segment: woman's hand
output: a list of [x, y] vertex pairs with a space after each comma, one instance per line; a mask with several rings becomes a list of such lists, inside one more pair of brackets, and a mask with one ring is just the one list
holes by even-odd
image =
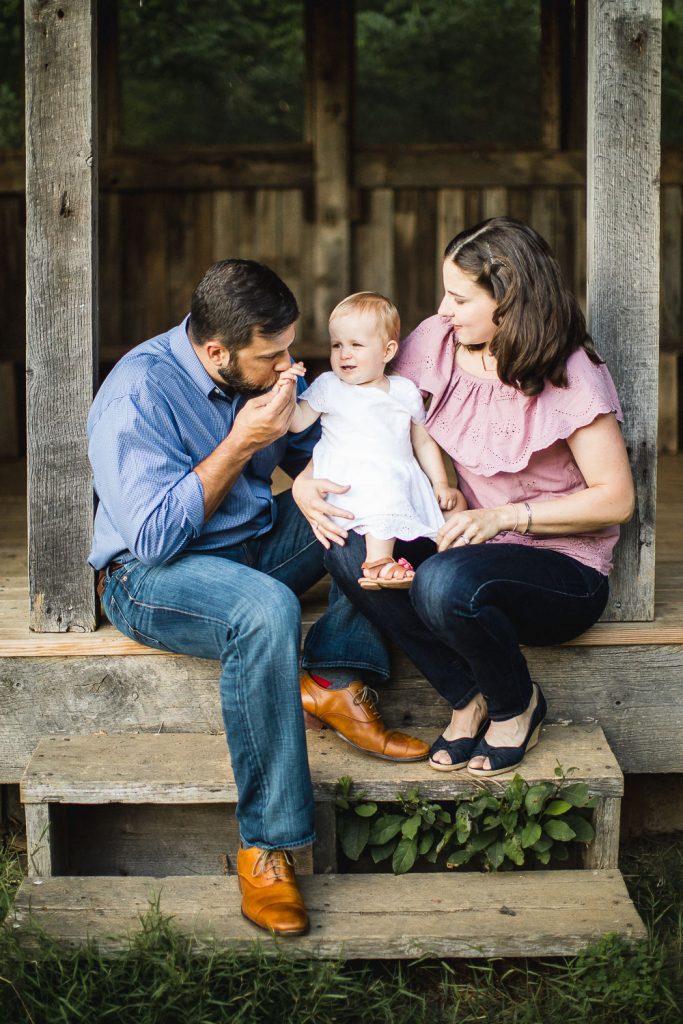
[[487, 509], [472, 509], [464, 511], [456, 511], [449, 517], [439, 531], [436, 537], [437, 548], [440, 553], [452, 547], [465, 546], [471, 544], [481, 544], [495, 536], [502, 531], [511, 529], [513, 524], [509, 522], [512, 512], [510, 505]]
[[328, 480], [313, 478], [310, 464], [294, 481], [292, 487], [292, 495], [297, 505], [309, 523], [317, 540], [328, 550], [331, 542], [343, 547], [348, 532], [328, 518], [334, 516], [352, 520], [354, 516], [351, 512], [338, 508], [326, 501], [328, 494], [342, 494], [349, 490], [349, 485], [340, 485]]

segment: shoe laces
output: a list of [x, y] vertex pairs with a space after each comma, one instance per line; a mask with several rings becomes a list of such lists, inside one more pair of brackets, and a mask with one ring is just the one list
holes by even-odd
[[273, 850], [263, 849], [254, 864], [252, 871], [252, 876], [264, 875], [270, 880], [284, 880], [289, 876], [294, 863], [291, 854], [285, 850]]
[[378, 692], [367, 685], [364, 685], [356, 694], [353, 699], [353, 703], [357, 705], [365, 705], [370, 713], [375, 717], [379, 717], [379, 712], [377, 708], [378, 696]]

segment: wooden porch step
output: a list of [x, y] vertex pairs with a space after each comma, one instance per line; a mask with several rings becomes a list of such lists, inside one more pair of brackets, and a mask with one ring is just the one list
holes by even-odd
[[299, 879], [311, 919], [311, 933], [301, 938], [276, 940], [241, 917], [238, 883], [235, 877], [114, 878], [110, 877], [25, 879], [16, 897], [12, 926], [27, 946], [36, 941], [31, 922], [61, 942], [74, 946], [93, 939], [104, 951], [125, 947], [128, 935], [140, 929], [140, 917], [158, 900], [160, 911], [201, 950], [214, 943], [248, 953], [256, 940], [267, 950], [319, 957], [372, 958], [538, 956], [573, 955], [609, 931], [633, 940], [647, 935], [618, 871], [598, 871], [541, 871], [499, 874], [457, 873], [401, 876], [377, 875], [312, 876]]
[[[21, 798], [24, 803], [77, 803], [81, 804], [128, 803], [233, 803], [238, 796], [223, 735], [181, 734], [48, 737], [41, 739], [21, 780]], [[390, 801], [397, 792], [417, 785], [425, 796], [436, 799], [447, 799], [478, 790], [482, 784], [463, 771], [448, 773], [435, 772], [424, 762], [402, 764], [369, 757], [338, 738], [330, 729], [307, 733], [308, 753], [315, 794], [318, 800], [331, 800], [337, 779], [347, 774], [373, 800]], [[623, 775], [599, 725], [544, 726], [540, 743], [525, 759], [518, 772], [530, 783], [553, 777], [558, 763], [566, 770], [573, 768], [570, 780], [585, 782], [595, 795], [618, 797], [623, 794]], [[434, 738], [434, 729], [416, 728], [413, 733], [429, 742]], [[505, 775], [497, 782], [491, 779], [490, 785], [505, 783]]]
[[[191, 870], [210, 875], [238, 846], [239, 838], [234, 814], [225, 812], [238, 798], [223, 735], [138, 735], [47, 737], [40, 741], [22, 779], [21, 796], [25, 806], [30, 875], [86, 874], [182, 875]], [[369, 799], [390, 803], [398, 793], [417, 786], [423, 796], [443, 802], [480, 791], [483, 783], [464, 772], [438, 773], [424, 762], [400, 764], [368, 757], [326, 730], [306, 734], [316, 803], [318, 842], [311, 852], [297, 856], [297, 870], [302, 873], [336, 871], [335, 785], [340, 777], [349, 775]], [[559, 763], [575, 782], [583, 782], [599, 800], [594, 815], [596, 838], [584, 853], [584, 864], [592, 868], [613, 868], [617, 863], [623, 775], [599, 725], [544, 727], [541, 743], [526, 758], [518, 772], [530, 783], [552, 779]], [[494, 790], [504, 786], [511, 776], [487, 780], [485, 784]], [[415, 733], [428, 741], [435, 736], [432, 729], [415, 729]]]

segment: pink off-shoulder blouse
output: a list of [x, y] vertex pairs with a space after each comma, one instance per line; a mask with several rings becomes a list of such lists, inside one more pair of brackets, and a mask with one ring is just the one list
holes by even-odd
[[[476, 377], [460, 368], [455, 360], [456, 344], [450, 322], [437, 314], [422, 322], [404, 341], [393, 365], [396, 372], [412, 380], [425, 396], [432, 395], [425, 423], [428, 432], [451, 457], [469, 507], [496, 507], [509, 503], [542, 501], [571, 494], [586, 487], [586, 482], [574, 460], [566, 440], [576, 429], [588, 425], [600, 414], [613, 413], [623, 423], [622, 411], [608, 367], [593, 364], [583, 349], [576, 350], [567, 361], [568, 387], [560, 388], [547, 383], [542, 393], [530, 398], [500, 380]], [[612, 567], [612, 552], [620, 533], [617, 525], [589, 533], [540, 537], [512, 532], [501, 533], [487, 543], [512, 543], [552, 549], [575, 559], [607, 575]]]

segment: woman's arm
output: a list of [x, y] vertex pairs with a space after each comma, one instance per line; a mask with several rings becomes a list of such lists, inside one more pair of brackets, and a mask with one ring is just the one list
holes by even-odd
[[[627, 453], [616, 418], [611, 413], [598, 416], [592, 423], [575, 431], [567, 440], [575, 461], [586, 482], [586, 488], [571, 495], [527, 504], [532, 513], [529, 532], [539, 536], [580, 534], [627, 522], [632, 517], [634, 506], [634, 489]], [[437, 543], [440, 551], [467, 543], [482, 543], [504, 531], [517, 530], [527, 532], [528, 509], [523, 503], [506, 505], [497, 508], [472, 510], [452, 515], [438, 534]]]
[[442, 453], [439, 447], [421, 423], [411, 423], [411, 440], [416, 459], [431, 483], [440, 508], [445, 511], [462, 510], [467, 507], [464, 497], [457, 487], [452, 487], [449, 483]]

